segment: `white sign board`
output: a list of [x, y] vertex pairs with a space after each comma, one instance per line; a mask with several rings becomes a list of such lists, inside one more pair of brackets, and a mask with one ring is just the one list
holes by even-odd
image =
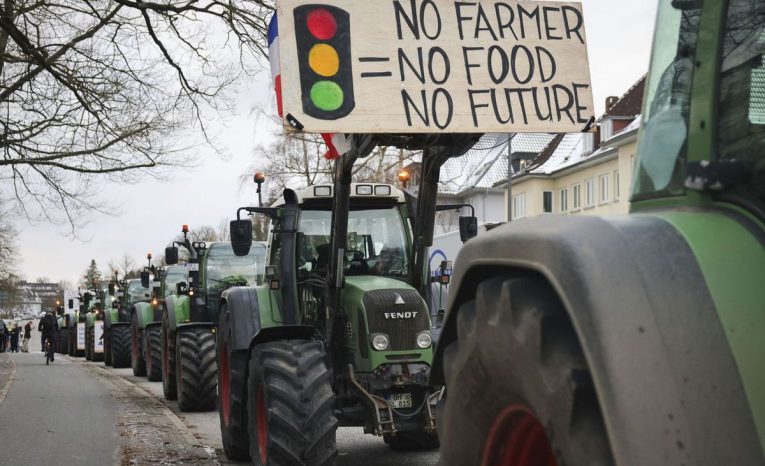
[[85, 337], [85, 324], [78, 323], [76, 324], [77, 342], [77, 350], [86, 350]]
[[579, 132], [594, 114], [584, 22], [581, 3], [490, 0], [467, 2], [444, 0], [332, 0], [311, 3], [304, 0], [281, 0], [277, 1], [280, 80], [285, 128], [296, 127], [308, 132], [383, 133]]
[[94, 328], [94, 342], [95, 346], [94, 351], [96, 353], [103, 353], [104, 349], [103, 337], [104, 329], [104, 321], [96, 321]]

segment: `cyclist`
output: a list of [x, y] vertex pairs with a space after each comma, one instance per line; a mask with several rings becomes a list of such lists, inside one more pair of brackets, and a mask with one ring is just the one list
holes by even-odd
[[53, 361], [55, 352], [53, 348], [55, 347], [55, 339], [58, 328], [58, 322], [50, 309], [46, 309], [46, 314], [40, 322], [37, 329], [42, 333], [43, 341], [48, 340], [50, 341], [51, 349], [51, 361]]

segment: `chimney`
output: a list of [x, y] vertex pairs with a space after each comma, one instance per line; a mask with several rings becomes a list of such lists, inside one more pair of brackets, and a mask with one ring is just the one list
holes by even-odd
[[610, 108], [613, 106], [618, 102], [619, 98], [620, 97], [614, 96], [610, 96], [606, 98], [606, 105], [605, 103], [606, 113], [610, 110]]

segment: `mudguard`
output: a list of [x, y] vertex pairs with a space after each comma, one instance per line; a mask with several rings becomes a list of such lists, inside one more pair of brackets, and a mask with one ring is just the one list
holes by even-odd
[[182, 296], [172, 295], [165, 298], [165, 307], [168, 313], [168, 319], [171, 331], [175, 331], [175, 330], [179, 323], [189, 322], [189, 297], [184, 295]]
[[153, 321], [153, 307], [150, 303], [146, 302], [140, 302], [133, 305], [132, 313], [136, 314], [139, 329], [144, 329], [146, 326], [146, 324]]
[[681, 234], [666, 221], [652, 215], [632, 215], [625, 217], [540, 217], [512, 222], [468, 241], [458, 255], [450, 292], [448, 310], [435, 357], [431, 379], [436, 386], [444, 382], [442, 352], [456, 337], [456, 324], [459, 305], [474, 297], [478, 282], [500, 274], [537, 274], [546, 279], [561, 298], [577, 333], [592, 373], [617, 464], [639, 465], [680, 464], [710, 465], [731, 464], [762, 464], [762, 454], [754, 422], [729, 343], [696, 258]]
[[222, 293], [221, 300], [221, 308], [224, 303], [227, 307], [231, 331], [231, 342], [232, 350], [248, 350], [253, 345], [260, 342], [281, 339], [310, 339], [314, 333], [314, 328], [310, 326], [296, 325], [282, 325], [264, 324], [261, 318], [260, 309], [257, 296], [257, 287], [253, 286], [229, 288]]

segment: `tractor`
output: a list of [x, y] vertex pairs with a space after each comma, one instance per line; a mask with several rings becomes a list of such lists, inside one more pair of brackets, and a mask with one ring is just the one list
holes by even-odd
[[[149, 381], [162, 381], [161, 350], [161, 335], [162, 311], [167, 296], [177, 293], [177, 283], [188, 282], [188, 272], [186, 267], [177, 265], [165, 267], [147, 267], [141, 274], [141, 279], [144, 285], [152, 284], [152, 292], [150, 301], [140, 302], [135, 304], [131, 313], [131, 331], [133, 371], [135, 375], [146, 375]], [[153, 273], [153, 281], [150, 282], [150, 277]]]
[[[104, 361], [106, 365], [110, 365], [115, 368], [131, 367], [131, 330], [130, 311], [136, 303], [146, 300], [150, 295], [150, 290], [142, 284], [140, 279], [134, 279], [118, 281], [115, 277], [115, 281], [109, 285], [109, 294], [117, 297], [117, 300], [113, 301], [111, 309], [107, 306], [104, 316]], [[119, 291], [117, 291], [115, 283], [119, 285]], [[117, 294], [112, 294], [113, 290]]]
[[[272, 207], [241, 207], [231, 225], [232, 246], [237, 254], [246, 254], [250, 246], [252, 221], [240, 217], [242, 212], [265, 216], [271, 221], [266, 282], [260, 286], [233, 287], [222, 294], [218, 342], [219, 366], [219, 413], [224, 450], [230, 459], [251, 458], [254, 464], [331, 464], [337, 454], [335, 434], [338, 426], [354, 426], [383, 439], [393, 449], [438, 449], [435, 412], [444, 388], [428, 383], [433, 351], [429, 306], [431, 285], [427, 251], [429, 231], [431, 238], [436, 210], [455, 209], [461, 206], [435, 206], [435, 191], [422, 190], [417, 200], [388, 184], [350, 183], [354, 161], [369, 154], [377, 142], [369, 138], [355, 138], [353, 150], [336, 163], [334, 185], [314, 185], [300, 191], [287, 190]], [[443, 143], [436, 156], [439, 160], [463, 154], [475, 141], [474, 136], [401, 139], [400, 145]], [[465, 239], [476, 231], [476, 218], [465, 216], [460, 221]]]
[[166, 264], [173, 265], [178, 262], [178, 246], [185, 248], [189, 253], [187, 281], [175, 281], [176, 293], [166, 296], [162, 312], [161, 333], [161, 360], [163, 389], [166, 399], [177, 399], [179, 410], [184, 411], [207, 411], [215, 409], [217, 373], [215, 332], [217, 328], [220, 294], [229, 287], [256, 283], [263, 276], [257, 272], [264, 267], [265, 247], [253, 248], [250, 254], [241, 257], [234, 254], [229, 243], [218, 242], [214, 243], [192, 242], [188, 237], [188, 226], [184, 225], [182, 229], [184, 240], [165, 249]]
[[449, 387], [440, 421], [441, 465], [534, 465], [765, 465], [765, 159], [765, 48], [765, 2], [746, 0], [671, 0], [659, 2], [656, 31], [643, 108], [629, 214], [621, 217], [545, 216], [509, 222], [467, 243], [457, 256], [444, 326], [436, 352], [431, 381]]

